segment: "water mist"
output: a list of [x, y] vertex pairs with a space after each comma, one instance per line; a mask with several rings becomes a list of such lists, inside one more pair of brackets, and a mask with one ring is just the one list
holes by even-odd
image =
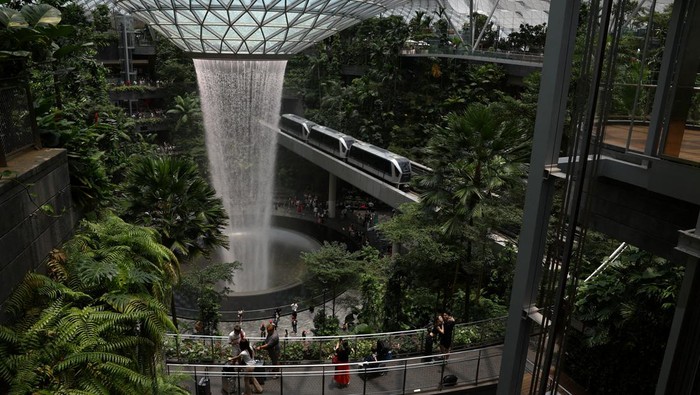
[[221, 261], [230, 262], [237, 260], [243, 264], [243, 269], [235, 273], [233, 290], [239, 292], [263, 290], [269, 286], [270, 254], [270, 224], [273, 201], [274, 164], [276, 153], [277, 133], [268, 126], [277, 124], [279, 118], [284, 72], [287, 61], [271, 60], [232, 60], [194, 59], [196, 69], [204, 121], [207, 150], [212, 183], [222, 200], [229, 217], [229, 249], [221, 252], [217, 258]]

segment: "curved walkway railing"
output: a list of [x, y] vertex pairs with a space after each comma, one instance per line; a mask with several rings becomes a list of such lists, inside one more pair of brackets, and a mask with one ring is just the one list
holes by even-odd
[[541, 67], [543, 60], [543, 54], [522, 52], [504, 51], [498, 51], [478, 50], [472, 51], [468, 49], [461, 48], [449, 49], [451, 48], [429, 47], [412, 50], [413, 49], [403, 49], [400, 55], [409, 56], [460, 56], [466, 58], [481, 58], [490, 59], [495, 62], [502, 61], [517, 61], [529, 63], [533, 66], [537, 66]]
[[[452, 352], [447, 360], [444, 354], [403, 358], [398, 358], [383, 362], [383, 366], [378, 367], [362, 362], [350, 362], [350, 382], [348, 387], [340, 390], [333, 382], [336, 365], [330, 363], [266, 366], [269, 370], [275, 370], [276, 379], [270, 380], [270, 372], [261, 371], [247, 374], [256, 376], [260, 381], [264, 381], [264, 393], [269, 394], [322, 394], [338, 392], [357, 394], [386, 394], [431, 393], [462, 388], [496, 384], [499, 374], [502, 351], [500, 344], [480, 349]], [[166, 368], [170, 375], [183, 374], [190, 377], [186, 382], [202, 388], [202, 392], [238, 394], [244, 381], [244, 373], [236, 366], [181, 364], [169, 363]]]
[[[280, 360], [286, 363], [295, 363], [326, 360], [330, 357], [337, 342], [340, 338], [348, 340], [356, 355], [368, 355], [379, 339], [390, 347], [395, 356], [405, 357], [426, 354], [427, 328], [412, 330], [358, 335], [346, 334], [336, 336], [288, 337], [280, 336], [281, 354]], [[167, 334], [165, 341], [165, 359], [171, 362], [223, 364], [231, 353], [227, 336], [211, 336], [180, 334]], [[505, 317], [455, 325], [453, 338], [453, 350], [482, 347], [502, 343], [505, 332]], [[262, 342], [264, 338], [257, 336], [248, 336], [252, 343]], [[265, 352], [260, 357], [268, 357]]]

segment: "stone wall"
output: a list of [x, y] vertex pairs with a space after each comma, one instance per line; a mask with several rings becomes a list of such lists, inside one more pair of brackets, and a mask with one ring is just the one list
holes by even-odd
[[[6, 300], [28, 271], [45, 272], [44, 262], [51, 250], [59, 245], [71, 235], [76, 221], [72, 207], [66, 151], [61, 149], [42, 149], [29, 151], [10, 159], [7, 167], [0, 167], [0, 172], [8, 170], [13, 173], [0, 179], [0, 305], [4, 306]], [[5, 322], [8, 318], [0, 315], [0, 322]], [[48, 206], [54, 211], [49, 213]]]

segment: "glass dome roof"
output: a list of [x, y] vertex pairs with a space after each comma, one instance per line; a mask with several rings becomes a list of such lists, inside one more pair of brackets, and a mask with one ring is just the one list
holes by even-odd
[[[489, 16], [493, 10], [492, 21], [501, 34], [505, 36], [514, 31], [518, 31], [521, 24], [539, 25], [548, 21], [549, 6], [551, 0], [473, 0], [474, 12], [480, 14]], [[455, 30], [459, 31], [469, 19], [470, 0], [408, 0], [387, 13], [387, 15], [399, 15], [408, 21], [415, 17], [417, 12], [426, 12], [426, 16], [437, 19], [439, 14], [443, 14], [450, 22]], [[656, 0], [656, 11], [662, 10], [675, 0]], [[637, 5], [647, 12], [651, 2], [644, 0]]]
[[297, 53], [316, 42], [367, 18], [383, 13], [405, 0], [116, 0], [117, 7], [127, 10], [132, 16], [145, 22], [183, 50], [192, 53], [223, 55], [231, 54], [248, 55], [289, 55]]

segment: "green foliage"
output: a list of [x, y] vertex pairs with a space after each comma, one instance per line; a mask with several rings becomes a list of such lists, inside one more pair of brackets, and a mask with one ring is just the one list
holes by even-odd
[[377, 250], [371, 247], [364, 247], [364, 261], [359, 275], [359, 279], [358, 283], [362, 299], [362, 307], [358, 317], [359, 321], [376, 329], [379, 329], [384, 320], [384, 297], [386, 290], [386, 284], [388, 276], [388, 268], [389, 262], [388, 258], [382, 258]]
[[[571, 345], [566, 363], [569, 371], [580, 382], [591, 383], [591, 390], [596, 393], [618, 393], [622, 392], [651, 393], [655, 387], [658, 368], [663, 357], [665, 345], [675, 309], [675, 303], [684, 272], [683, 267], [653, 256], [634, 247], [607, 268], [587, 282], [580, 284], [576, 300], [574, 317], [582, 322], [586, 330], [582, 333], [575, 332], [568, 341]], [[599, 375], [600, 371], [615, 370], [616, 375]]]
[[227, 218], [220, 198], [216, 197], [214, 189], [201, 177], [195, 164], [189, 160], [164, 156], [166, 157], [136, 157], [127, 175], [127, 185], [125, 189], [125, 217], [139, 224], [155, 227], [161, 235], [162, 242], [180, 257], [189, 257], [199, 254], [206, 255], [217, 247], [227, 245], [228, 239], [222, 234]]
[[314, 334], [317, 336], [327, 336], [338, 335], [340, 328], [340, 323], [338, 318], [332, 315], [327, 315], [325, 309], [320, 309], [315, 315], [313, 319], [315, 329], [314, 330]]
[[140, 313], [126, 310], [121, 312], [109, 311], [105, 306], [83, 293], [73, 291], [63, 285], [43, 276], [30, 273], [18, 290], [12, 297], [10, 311], [18, 316], [12, 327], [0, 327], [0, 380], [8, 385], [11, 393], [34, 393], [38, 391], [49, 391], [57, 393], [80, 391], [96, 394], [131, 393], [145, 393], [149, 391], [152, 379], [142, 373], [132, 350], [153, 347], [152, 341], [131, 335], [137, 322], [147, 322]]
[[110, 90], [117, 92], [132, 92], [141, 93], [152, 92], [158, 89], [154, 86], [148, 85], [138, 85], [132, 84], [134, 85], [120, 85], [111, 87]]
[[[196, 76], [192, 60], [180, 49], [173, 44], [169, 40], [159, 36], [156, 42], [156, 57], [155, 70], [157, 79], [167, 85], [171, 85], [177, 87], [178, 85], [189, 84], [196, 82]], [[181, 92], [175, 94], [180, 94], [185, 93], [185, 89]]]
[[531, 25], [527, 23], [520, 25], [519, 30], [509, 34], [507, 39], [504, 43], [500, 43], [499, 48], [527, 52], [542, 53], [544, 50], [544, 46], [546, 38], [546, 34], [547, 30], [546, 23], [535, 25]]
[[[474, 40], [476, 41], [481, 34], [481, 39], [478, 45], [475, 49], [481, 50], [493, 48], [495, 46], [499, 28], [494, 25], [493, 21], [488, 22], [488, 16], [474, 12], [472, 15], [472, 19], [474, 23]], [[471, 36], [471, 29], [470, 22], [468, 19], [464, 24], [463, 31], [467, 34]]]
[[61, 14], [59, 10], [47, 4], [26, 4], [20, 11], [0, 5], [0, 62], [2, 66], [0, 70], [4, 76], [14, 76], [21, 72], [25, 60], [43, 61], [50, 57], [55, 38], [67, 33], [67, 29], [57, 27], [61, 19]]
[[71, 276], [67, 283], [78, 290], [90, 293], [95, 296], [118, 290], [127, 293], [149, 293], [161, 302], [165, 302], [172, 286], [179, 280], [179, 264], [175, 255], [158, 241], [158, 235], [155, 230], [129, 224], [117, 217], [108, 214], [99, 222], [82, 221], [81, 229], [71, 241], [65, 245], [67, 259], [66, 265]]
[[313, 279], [309, 285], [315, 293], [339, 290], [343, 287], [348, 287], [356, 281], [361, 260], [362, 262], [361, 252], [352, 253], [347, 250], [347, 246], [341, 243], [324, 241], [323, 245], [320, 249], [309, 252], [302, 252], [301, 258]]
[[111, 28], [111, 24], [110, 11], [109, 7], [105, 4], [100, 4], [95, 7], [91, 14], [93, 21], [93, 26], [96, 32], [108, 32]]
[[[65, 253], [53, 253], [47, 266], [58, 282], [41, 275], [29, 274], [6, 304], [7, 311], [15, 317], [12, 327], [0, 327], [0, 365], [0, 376], [11, 388], [11, 393], [24, 393], [40, 390], [59, 392], [83, 391], [96, 394], [131, 393], [146, 393], [162, 385], [155, 372], [164, 333], [175, 329], [162, 302], [167, 299], [178, 276], [177, 260], [171, 251], [157, 242], [157, 233], [150, 229], [127, 224], [113, 215], [107, 215], [99, 222], [83, 221], [75, 237], [65, 245]], [[163, 388], [173, 389], [171, 385], [163, 382]]]
[[215, 334], [218, 330], [218, 325], [220, 318], [220, 302], [222, 297], [227, 295], [230, 290], [228, 287], [220, 288], [216, 285], [220, 282], [229, 283], [233, 281], [234, 271], [241, 266], [239, 262], [232, 263], [216, 263], [207, 265], [200, 269], [191, 271], [183, 276], [180, 286], [180, 290], [196, 299], [199, 310], [199, 315], [198, 320], [203, 323], [203, 330], [204, 334]]
[[190, 93], [189, 95], [175, 97], [175, 105], [167, 111], [167, 114], [174, 115], [177, 119], [175, 126], [175, 131], [179, 131], [183, 127], [191, 128], [197, 131], [201, 131], [201, 119], [202, 116], [200, 106], [199, 97]]

